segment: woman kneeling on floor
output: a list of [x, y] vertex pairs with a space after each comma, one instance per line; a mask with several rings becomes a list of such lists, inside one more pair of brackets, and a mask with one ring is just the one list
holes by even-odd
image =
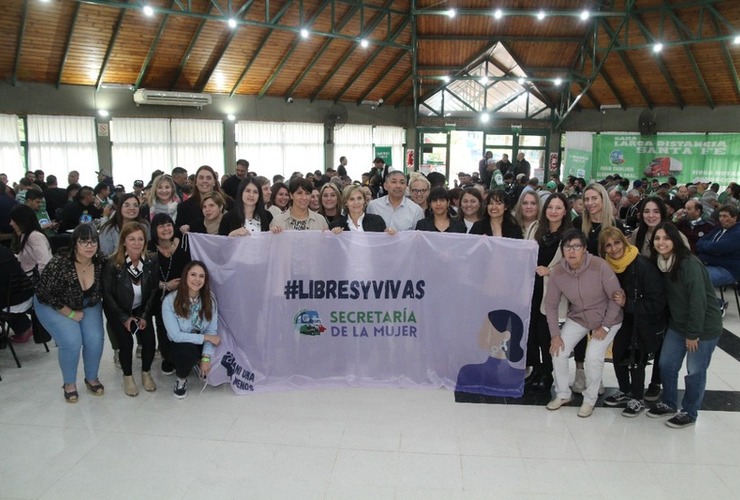
[[[547, 406], [548, 410], [556, 410], [571, 401], [572, 394], [569, 385], [569, 357], [577, 343], [591, 333], [591, 340], [588, 344], [585, 360], [586, 388], [583, 392], [583, 403], [578, 413], [579, 417], [590, 417], [598, 397], [599, 387], [602, 381], [605, 352], [621, 326], [623, 316], [621, 308], [611, 297], [620, 290], [619, 280], [604, 259], [588, 254], [586, 236], [578, 229], [570, 229], [563, 233], [561, 251], [564, 259], [551, 272], [545, 299], [545, 307], [549, 329], [552, 337], [550, 351], [553, 361], [556, 396]], [[562, 295], [569, 301], [567, 318], [561, 329], [558, 323], [558, 308]]]
[[187, 377], [194, 366], [199, 363], [200, 372], [203, 377], [207, 376], [211, 366], [211, 358], [220, 340], [217, 330], [217, 302], [210, 290], [208, 273], [204, 264], [199, 261], [191, 261], [184, 269], [177, 289], [166, 296], [162, 305], [162, 315], [168, 336], [172, 343], [169, 349], [170, 362], [175, 366], [177, 378], [173, 394], [176, 399], [184, 399], [187, 394]]

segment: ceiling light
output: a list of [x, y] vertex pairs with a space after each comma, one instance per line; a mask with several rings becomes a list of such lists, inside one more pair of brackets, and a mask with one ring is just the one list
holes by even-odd
[[445, 83], [449, 83], [450, 81], [450, 77], [446, 75], [444, 76], [441, 77], [441, 78]]
[[659, 53], [661, 52], [663, 48], [663, 44], [659, 42], [653, 46], [653, 52], [655, 53]]
[[143, 8], [143, 12], [147, 17], [151, 17], [154, 15], [154, 11], [152, 7], [148, 5], [145, 5]]
[[541, 21], [542, 20], [546, 17], [545, 12], [541, 10], [537, 13], [537, 19]]
[[562, 83], [562, 79], [559, 77], [554, 80], [554, 84], [557, 86], [560, 86]]
[[227, 117], [228, 120], [234, 122], [236, 118], [235, 115], [231, 114], [228, 114]]
[[480, 82], [483, 86], [484, 85], [488, 84], [489, 80], [487, 76], [483, 76], [482, 78], [481, 76]]
[[526, 80], [522, 77], [521, 77], [517, 79], [517, 82], [521, 85], [523, 85], [524, 84]]
[[587, 10], [583, 10], [580, 15], [580, 19], [584, 21], [586, 21], [590, 16], [590, 12]]
[[446, 11], [446, 15], [451, 19], [455, 17], [456, 15], [456, 10], [454, 9], [448, 9], [450, 10]]
[[103, 109], [99, 109], [97, 112], [99, 116], [105, 118], [109, 116], [109, 112], [107, 110]]
[[485, 111], [481, 113], [480, 117], [480, 121], [484, 123], [486, 123], [489, 121], [490, 117], [489, 113]]
[[300, 34], [302, 38], [307, 39], [309, 36], [309, 31], [305, 28], [304, 28], [300, 30]]
[[360, 42], [361, 47], [366, 48], [369, 46], [369, 42], [365, 39], [362, 39]]
[[740, 45], [740, 35], [739, 35], [734, 38], [733, 43], [736, 45]]
[[237, 25], [237, 21], [233, 18], [229, 18], [227, 22], [229, 27], [233, 29], [234, 27], [235, 29]]
[[495, 20], [496, 19], [500, 19], [503, 17], [503, 13], [501, 9], [496, 9], [494, 13]]

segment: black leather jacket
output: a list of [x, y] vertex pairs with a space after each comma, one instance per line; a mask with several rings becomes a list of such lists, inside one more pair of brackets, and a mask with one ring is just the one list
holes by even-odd
[[[103, 307], [109, 320], [115, 319], [123, 323], [132, 315], [132, 308], [134, 297], [133, 286], [130, 275], [124, 265], [120, 268], [116, 266], [109, 260], [104, 267], [102, 276], [103, 288]], [[148, 320], [152, 313], [152, 308], [156, 297], [157, 285], [156, 277], [154, 273], [155, 265], [151, 259], [146, 259], [144, 263], [143, 273], [141, 281], [142, 293], [142, 302], [140, 307], [143, 312], [140, 317]]]

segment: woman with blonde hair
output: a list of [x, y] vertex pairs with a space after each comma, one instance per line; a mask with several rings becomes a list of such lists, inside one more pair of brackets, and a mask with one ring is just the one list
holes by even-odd
[[172, 177], [166, 174], [163, 174], [154, 178], [147, 200], [149, 208], [149, 219], [151, 220], [155, 215], [160, 213], [169, 215], [175, 222], [177, 215], [177, 210], [180, 200], [176, 192], [176, 187]]
[[429, 208], [428, 201], [428, 197], [431, 187], [429, 180], [424, 175], [419, 172], [413, 172], [410, 176], [408, 185], [411, 199], [420, 206], [426, 215]]
[[372, 232], [391, 232], [395, 233], [395, 230], [387, 229], [384, 219], [378, 215], [366, 213], [367, 203], [362, 185], [349, 185], [343, 191], [342, 201], [344, 210], [344, 214], [335, 219], [330, 225], [330, 228], [336, 235], [344, 230], [349, 231]]
[[318, 213], [324, 216], [329, 224], [339, 217], [341, 214], [341, 207], [342, 195], [338, 186], [332, 182], [328, 182], [321, 187], [319, 191], [319, 206]]
[[538, 220], [541, 210], [541, 199], [535, 191], [524, 191], [521, 195], [514, 209], [513, 214], [515, 219], [522, 229], [523, 235], [523, 239], [535, 239], [535, 235], [539, 224]]
[[[606, 190], [601, 184], [591, 183], [584, 189], [582, 198], [584, 207], [582, 215], [575, 218], [572, 224], [574, 228], [579, 229], [584, 233], [587, 243], [587, 250], [591, 255], [598, 256], [598, 245], [599, 235], [602, 229], [608, 227], [617, 227], [620, 231], [624, 231], [622, 223], [614, 217], [611, 201]], [[574, 355], [576, 362], [576, 377], [572, 388], [573, 392], [579, 393], [583, 392], [586, 382], [584, 367], [584, 363], [587, 345], [585, 337], [574, 349]]]
[[613, 226], [602, 230], [599, 239], [600, 254], [605, 259], [617, 276], [622, 289], [612, 295], [612, 299], [623, 308], [624, 320], [614, 339], [612, 354], [613, 364], [619, 387], [616, 393], [605, 398], [604, 403], [611, 407], [624, 407], [622, 415], [626, 417], [634, 417], [640, 414], [645, 408], [643, 401], [645, 393], [645, 370], [649, 357], [656, 354], [660, 349], [662, 336], [666, 326], [666, 299], [661, 275], [656, 265], [645, 256], [641, 254], [636, 246], [631, 245], [623, 233]]
[[149, 392], [156, 390], [156, 386], [150, 372], [155, 350], [155, 337], [151, 319], [151, 313], [157, 288], [157, 282], [152, 261], [146, 257], [147, 236], [148, 228], [139, 222], [129, 222], [122, 227], [117, 250], [105, 265], [102, 276], [103, 286], [103, 306], [107, 320], [118, 342], [120, 363], [123, 371], [123, 384], [126, 395], [133, 397], [137, 396], [139, 391], [132, 375], [132, 365], [134, 341], [132, 336], [136, 335], [142, 347], [141, 355], [142, 365], [141, 381], [145, 390]]

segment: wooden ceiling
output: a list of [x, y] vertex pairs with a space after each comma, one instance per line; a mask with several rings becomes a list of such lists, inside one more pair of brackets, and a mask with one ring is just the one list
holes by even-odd
[[[57, 85], [129, 85], [135, 88], [188, 91], [233, 95], [273, 96], [355, 102], [380, 99], [389, 104], [413, 104], [415, 81], [419, 100], [441, 88], [443, 75], [465, 77], [467, 70], [487, 59], [494, 45], [501, 42], [551, 105], [563, 111], [571, 107], [596, 108], [607, 104], [627, 107], [731, 105], [740, 99], [740, 45], [732, 42], [740, 32], [740, 1], [736, 0], [466, 0], [399, 0], [1, 0], [0, 11], [0, 78], [13, 82], [39, 82]], [[594, 14], [586, 21], [577, 16], [586, 7]], [[651, 47], [660, 40], [665, 46], [658, 56]], [[146, 3], [155, 9], [150, 18], [141, 10]], [[539, 21], [534, 14], [541, 8], [549, 16]], [[225, 20], [235, 17], [239, 24], [232, 30]], [[562, 77], [566, 84], [559, 88], [551, 80]], [[444, 13], [450, 8], [458, 9], [454, 19]], [[492, 15], [495, 7], [503, 10], [500, 20]], [[300, 28], [311, 30], [307, 39], [301, 37]], [[357, 42], [363, 38], [370, 40], [366, 49]]]

